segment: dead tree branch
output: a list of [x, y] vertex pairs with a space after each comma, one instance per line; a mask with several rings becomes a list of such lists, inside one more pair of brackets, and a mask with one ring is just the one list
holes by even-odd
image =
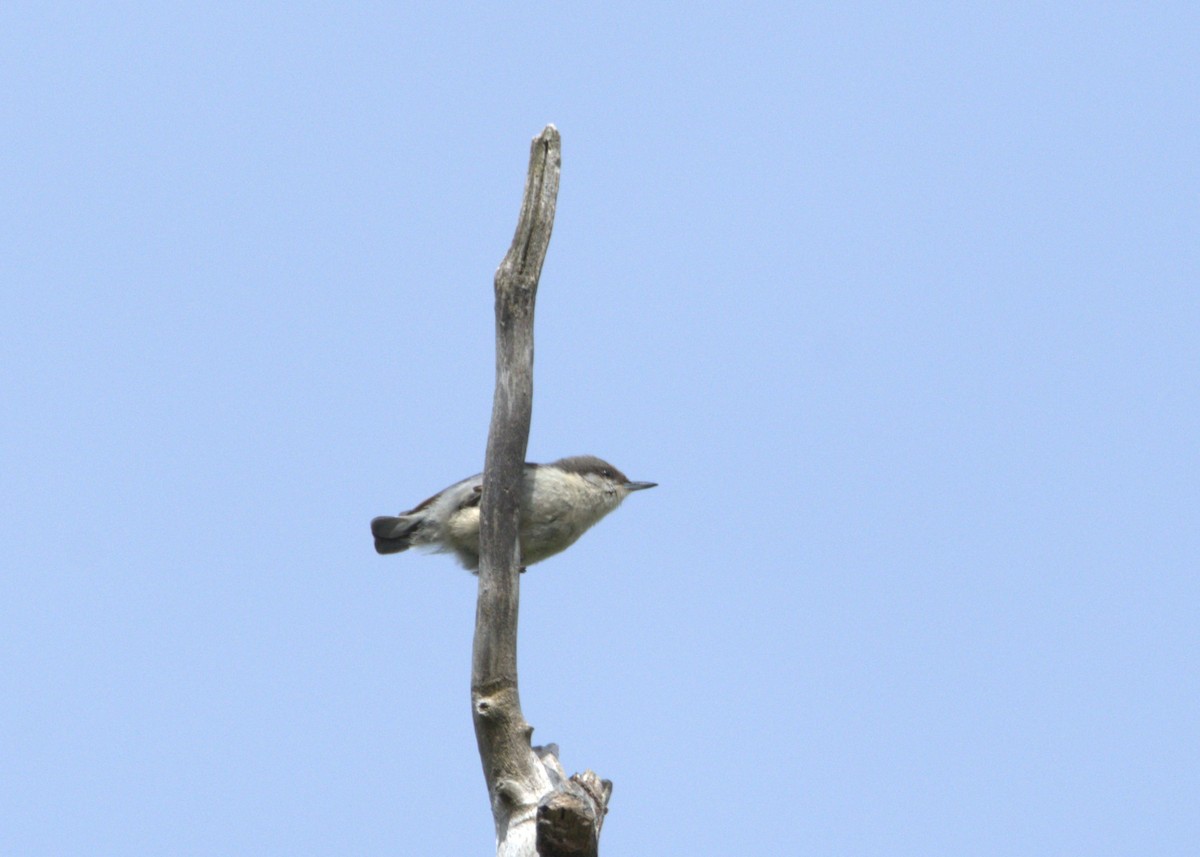
[[532, 411], [533, 324], [536, 293], [553, 226], [561, 162], [561, 145], [558, 131], [551, 124], [533, 141], [521, 212], [512, 245], [495, 274], [496, 356], [496, 386], [486, 454], [481, 512], [481, 557], [472, 668], [472, 701], [474, 725], [496, 827], [497, 854], [503, 857], [533, 857], [541, 855], [594, 855], [612, 784], [590, 772], [567, 779], [557, 759], [557, 747], [531, 747], [532, 727], [525, 721], [519, 702], [516, 659], [520, 562], [518, 538], [522, 476]]

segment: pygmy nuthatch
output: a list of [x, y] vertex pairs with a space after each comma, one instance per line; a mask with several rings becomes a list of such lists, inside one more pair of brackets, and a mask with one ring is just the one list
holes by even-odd
[[[546, 464], [525, 464], [519, 537], [522, 563], [526, 567], [561, 552], [574, 543], [582, 534], [616, 508], [632, 492], [654, 487], [656, 483], [630, 481], [621, 471], [595, 456], [574, 456]], [[370, 524], [378, 554], [399, 553], [411, 547], [424, 547], [439, 552], [453, 552], [465, 568], [477, 573], [479, 559], [480, 503], [482, 492], [482, 473], [452, 485], [402, 515], [375, 517]]]

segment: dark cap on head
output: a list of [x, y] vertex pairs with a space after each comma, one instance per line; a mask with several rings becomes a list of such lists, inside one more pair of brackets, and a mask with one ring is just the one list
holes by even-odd
[[612, 465], [595, 456], [586, 455], [563, 458], [553, 462], [553, 466], [565, 471], [583, 475], [595, 474], [609, 477], [620, 483], [629, 482], [628, 478], [618, 469]]

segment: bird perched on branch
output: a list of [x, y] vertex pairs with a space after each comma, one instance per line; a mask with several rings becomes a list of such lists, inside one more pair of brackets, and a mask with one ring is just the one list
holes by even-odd
[[[564, 550], [615, 508], [632, 492], [655, 487], [656, 483], [631, 481], [615, 467], [594, 456], [574, 456], [546, 464], [527, 463], [524, 468], [522, 506], [519, 534], [522, 566], [529, 566]], [[377, 553], [383, 554], [398, 553], [414, 547], [454, 553], [465, 568], [477, 573], [479, 561], [480, 503], [482, 492], [482, 473], [454, 484], [399, 516], [379, 516], [370, 523]]]

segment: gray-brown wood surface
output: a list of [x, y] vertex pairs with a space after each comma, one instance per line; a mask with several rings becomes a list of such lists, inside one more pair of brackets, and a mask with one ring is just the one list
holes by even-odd
[[516, 656], [520, 576], [518, 535], [520, 490], [532, 409], [533, 327], [536, 293], [553, 226], [561, 162], [561, 141], [552, 124], [533, 140], [522, 207], [514, 239], [495, 276], [496, 352], [496, 386], [486, 454], [481, 514], [481, 556], [472, 670], [472, 704], [475, 729], [496, 828], [498, 856], [594, 855], [612, 784], [589, 771], [567, 778], [557, 758], [557, 747], [532, 747], [532, 727], [525, 721], [519, 701]]

